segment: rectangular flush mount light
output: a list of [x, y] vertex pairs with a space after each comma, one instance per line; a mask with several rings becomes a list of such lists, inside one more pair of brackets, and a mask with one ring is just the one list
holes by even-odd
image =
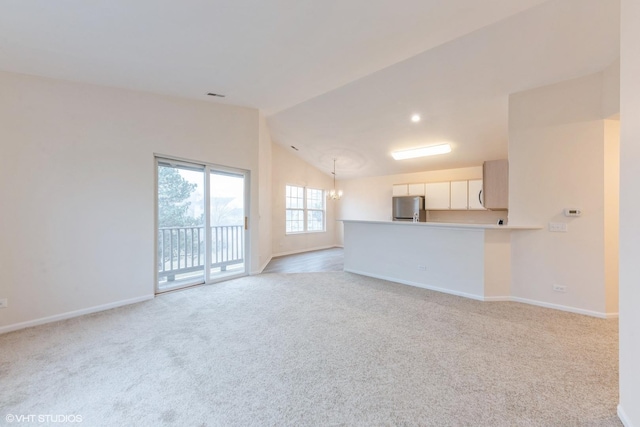
[[451, 148], [449, 144], [439, 144], [441, 145], [436, 145], [425, 147], [401, 151], [392, 152], [392, 155], [395, 160], [401, 160], [422, 157], [435, 155], [444, 154], [451, 152]]

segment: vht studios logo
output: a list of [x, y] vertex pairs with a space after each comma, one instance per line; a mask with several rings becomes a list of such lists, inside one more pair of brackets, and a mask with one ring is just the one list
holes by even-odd
[[8, 423], [36, 423], [34, 422], [43, 423], [82, 423], [82, 415], [49, 414], [7, 414], [4, 420]]

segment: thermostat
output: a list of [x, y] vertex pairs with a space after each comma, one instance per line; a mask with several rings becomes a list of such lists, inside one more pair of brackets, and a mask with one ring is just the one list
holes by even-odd
[[570, 208], [565, 208], [564, 211], [564, 215], [568, 217], [577, 217], [581, 216], [582, 212], [580, 209]]

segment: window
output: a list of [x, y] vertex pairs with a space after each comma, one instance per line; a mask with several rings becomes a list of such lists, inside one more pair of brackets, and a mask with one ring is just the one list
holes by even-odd
[[288, 233], [305, 232], [304, 221], [304, 187], [286, 186], [286, 232]]
[[325, 231], [325, 198], [324, 190], [286, 185], [286, 233], [318, 232]]

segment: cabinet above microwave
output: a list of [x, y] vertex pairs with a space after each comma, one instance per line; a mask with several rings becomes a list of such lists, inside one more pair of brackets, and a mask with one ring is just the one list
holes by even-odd
[[485, 208], [492, 210], [508, 210], [508, 189], [509, 171], [507, 158], [502, 160], [486, 161], [483, 165], [483, 204]]

